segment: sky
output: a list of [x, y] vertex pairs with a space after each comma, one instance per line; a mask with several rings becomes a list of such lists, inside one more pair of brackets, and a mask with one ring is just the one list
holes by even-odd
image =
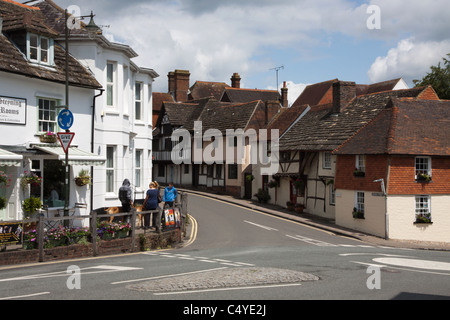
[[241, 88], [276, 89], [286, 81], [289, 91], [289, 102], [293, 103], [306, 85], [336, 78], [361, 84], [368, 84], [402, 77], [411, 88], [413, 79], [421, 79], [430, 70], [430, 66], [438, 64], [450, 51], [450, 4], [447, 0], [216, 0], [52, 0], [63, 9], [75, 4], [80, 7], [82, 16], [93, 10], [96, 24], [103, 25], [103, 34], [111, 41], [127, 44], [140, 55], [132, 60], [139, 66], [154, 69], [160, 76], [154, 81], [154, 92], [167, 92], [167, 73], [176, 69], [189, 70], [191, 85], [196, 81], [213, 81], [231, 83], [230, 78], [235, 71], [241, 75]]

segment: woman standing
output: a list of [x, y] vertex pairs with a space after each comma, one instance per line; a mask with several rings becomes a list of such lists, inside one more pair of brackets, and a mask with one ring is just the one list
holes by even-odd
[[[149, 190], [147, 190], [146, 197], [144, 201], [144, 209], [147, 211], [151, 210], [155, 210], [159, 208], [159, 204], [161, 201], [161, 197], [159, 193], [159, 187], [158, 183], [156, 181], [149, 183]], [[150, 218], [149, 214], [145, 214], [144, 219], [144, 229], [148, 229], [150, 226]], [[154, 227], [155, 225], [157, 232], [160, 228], [159, 224], [157, 224], [157, 217], [160, 215], [153, 214], [153, 216], [152, 223]]]

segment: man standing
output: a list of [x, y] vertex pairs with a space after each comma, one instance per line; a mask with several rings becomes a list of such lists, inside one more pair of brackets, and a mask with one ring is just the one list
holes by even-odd
[[[130, 185], [130, 181], [127, 179], [125, 179], [122, 185], [119, 190], [119, 200], [121, 201], [122, 205], [122, 211], [125, 212], [129, 212], [131, 211], [132, 203], [132, 190]], [[129, 217], [126, 219], [129, 220]]]
[[163, 197], [163, 201], [165, 204], [166, 205], [164, 206], [173, 207], [173, 204], [177, 196], [177, 191], [174, 186], [173, 182], [170, 182], [168, 187], [165, 188]]

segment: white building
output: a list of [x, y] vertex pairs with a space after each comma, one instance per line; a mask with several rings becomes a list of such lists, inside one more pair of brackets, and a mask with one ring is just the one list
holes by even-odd
[[[139, 55], [128, 45], [110, 42], [102, 35], [89, 36], [85, 30], [71, 30], [69, 52], [94, 74], [95, 78], [102, 84], [103, 89], [98, 91], [93, 103], [94, 123], [94, 131], [92, 152], [106, 159], [105, 167], [95, 167], [93, 173], [93, 209], [112, 206], [121, 206], [118, 197], [118, 191], [124, 179], [129, 179], [134, 189], [134, 198], [138, 200], [143, 199], [149, 183], [152, 179], [152, 84], [155, 78], [159, 76], [154, 70], [137, 66], [132, 60]], [[55, 5], [54, 1], [42, 1], [36, 4], [47, 18], [47, 23], [61, 34], [62, 39], [64, 28], [63, 24], [64, 10]]]
[[[45, 25], [43, 16], [38, 8], [11, 2], [0, 1], [0, 160], [0, 172], [11, 181], [0, 183], [0, 196], [7, 201], [6, 207], [0, 209], [0, 221], [17, 220], [22, 218], [22, 201], [31, 196], [39, 197], [45, 206], [55, 209], [64, 208], [64, 153], [59, 142], [41, 142], [40, 136], [50, 131], [55, 132], [61, 131], [57, 122], [57, 116], [65, 102], [65, 51], [56, 41], [57, 33]], [[102, 157], [89, 152], [91, 148], [91, 108], [96, 89], [101, 87], [92, 74], [72, 57], [69, 58], [70, 79], [69, 83], [71, 102], [70, 109], [74, 115], [74, 124], [70, 130], [76, 133], [69, 152], [70, 177], [69, 182], [70, 190], [69, 207], [74, 209], [77, 203], [90, 204], [90, 198], [88, 187], [76, 187], [74, 180], [80, 170], [96, 165], [101, 165], [106, 161]], [[31, 173], [43, 179], [41, 184], [21, 186], [21, 176]], [[53, 188], [58, 195], [50, 197]]]

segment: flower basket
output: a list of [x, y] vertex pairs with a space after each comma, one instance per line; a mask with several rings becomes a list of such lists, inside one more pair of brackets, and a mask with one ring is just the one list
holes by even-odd
[[57, 135], [51, 132], [46, 132], [48, 133], [41, 134], [40, 137], [40, 142], [45, 143], [55, 143], [57, 139]]
[[90, 184], [90, 177], [88, 176], [86, 177], [76, 177], [75, 180], [76, 185], [81, 187], [82, 186], [86, 186], [84, 185]]
[[128, 230], [122, 230], [115, 233], [115, 238], [120, 239], [128, 237]]
[[363, 171], [361, 171], [357, 169], [356, 168], [353, 174], [355, 177], [365, 177], [365, 172]]
[[427, 224], [432, 223], [431, 220], [431, 215], [429, 214], [418, 214], [417, 216], [416, 214], [416, 219], [415, 223], [423, 223]]
[[286, 204], [288, 212], [289, 211], [294, 211], [294, 203], [290, 202], [289, 200]]
[[79, 171], [77, 178], [76, 176], [75, 181], [75, 182], [77, 186], [83, 186], [89, 184], [90, 184], [90, 178], [89, 171], [84, 169]]

